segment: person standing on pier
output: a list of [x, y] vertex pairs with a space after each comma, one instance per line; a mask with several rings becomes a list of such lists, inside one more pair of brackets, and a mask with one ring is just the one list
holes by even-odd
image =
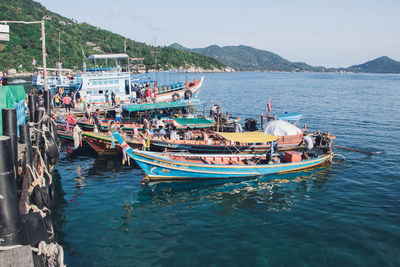
[[64, 102], [66, 112], [70, 113], [71, 105], [71, 98], [70, 96], [66, 94], [62, 101], [63, 101], [63, 104]]
[[106, 90], [104, 95], [105, 97], [105, 105], [106, 103], [109, 107], [109, 92], [110, 91]]
[[112, 106], [115, 106], [116, 104], [115, 94], [113, 90], [111, 93], [111, 96]]

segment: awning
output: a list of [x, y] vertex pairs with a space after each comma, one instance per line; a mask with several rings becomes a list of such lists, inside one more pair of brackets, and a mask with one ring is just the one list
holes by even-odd
[[214, 126], [215, 124], [213, 119], [201, 118], [175, 118], [174, 121], [181, 126], [186, 127], [191, 127], [195, 128], [208, 127]]
[[202, 102], [198, 99], [191, 99], [189, 104], [187, 100], [183, 100], [171, 102], [154, 103], [144, 104], [138, 104], [126, 105], [122, 108], [130, 112], [144, 111], [151, 110], [161, 109], [174, 108], [184, 107], [194, 105], [202, 104], [204, 102]]
[[126, 54], [95, 54], [88, 56], [89, 61], [90, 60], [101, 59], [113, 59], [122, 58], [126, 58], [130, 57]]
[[254, 132], [244, 132], [240, 133], [222, 132], [217, 132], [215, 133], [229, 141], [230, 141], [246, 143], [265, 143], [275, 141], [279, 139], [280, 138], [279, 136], [269, 135], [262, 132], [256, 131]]

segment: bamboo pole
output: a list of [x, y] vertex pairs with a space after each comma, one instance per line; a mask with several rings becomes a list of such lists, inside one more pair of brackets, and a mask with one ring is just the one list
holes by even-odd
[[41, 24], [42, 42], [42, 54], [43, 62], [44, 80], [44, 91], [47, 91], [48, 89], [47, 73], [46, 58], [45, 38], [45, 21], [43, 20], [41, 20]]

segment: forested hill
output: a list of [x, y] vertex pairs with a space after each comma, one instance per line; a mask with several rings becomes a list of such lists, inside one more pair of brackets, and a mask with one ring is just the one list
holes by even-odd
[[175, 43], [169, 46], [181, 50], [195, 52], [216, 59], [221, 63], [231, 67], [236, 70], [247, 71], [323, 71], [326, 69], [322, 67], [313, 67], [305, 63], [299, 62], [292, 62], [285, 59], [276, 54], [268, 51], [262, 50], [247, 46], [242, 45], [238, 46], [228, 46], [220, 47], [216, 45], [212, 45], [204, 48], [194, 48], [192, 49], [186, 48], [179, 44]]
[[[47, 67], [55, 67], [58, 57], [59, 33], [61, 38], [61, 58], [64, 68], [81, 69], [84, 57], [91, 54], [108, 53], [124, 53], [124, 43], [126, 39], [126, 53], [132, 57], [144, 57], [144, 64], [147, 69], [152, 69], [157, 62], [157, 69], [170, 69], [182, 67], [187, 68], [192, 67], [210, 70], [221, 69], [225, 66], [214, 59], [195, 53], [179, 50], [169, 47], [153, 47], [124, 37], [106, 30], [100, 29], [86, 23], [78, 23], [48, 10], [39, 3], [31, 0], [0, 0], [0, 20], [13, 20], [36, 21], [45, 18], [46, 24], [46, 37]], [[19, 24], [10, 24], [10, 42], [0, 41], [0, 71], [6, 71], [12, 68], [22, 71], [32, 71], [33, 67], [32, 62], [35, 57], [38, 66], [42, 66], [41, 47], [41, 33], [40, 24], [25, 25]]]
[[347, 68], [347, 71], [359, 72], [372, 73], [400, 73], [400, 62], [394, 60], [386, 56], [384, 56], [367, 62], [363, 64], [351, 66], [352, 67]]
[[400, 73], [400, 62], [394, 60], [386, 56], [375, 59], [359, 65], [355, 65], [347, 68], [336, 68], [314, 67], [302, 62], [292, 62], [285, 59], [276, 54], [268, 51], [262, 50], [247, 46], [228, 46], [220, 47], [216, 45], [212, 45], [204, 48], [196, 48], [190, 49], [176, 43], [169, 46], [181, 50], [195, 52], [215, 59], [224, 64], [237, 70], [246, 71], [304, 71], [327, 72], [337, 72], [341, 71], [371, 73]]

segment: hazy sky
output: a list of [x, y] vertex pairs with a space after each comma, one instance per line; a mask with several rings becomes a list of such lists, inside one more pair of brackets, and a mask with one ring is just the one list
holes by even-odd
[[175, 42], [190, 48], [205, 47], [215, 43], [220, 46], [235, 45], [246, 45], [273, 52], [291, 61], [301, 61], [315, 66], [320, 65], [327, 67], [347, 67], [351, 65], [363, 63], [381, 56], [387, 56], [400, 61], [400, 0], [238, 0], [199, 0], [195, 1], [185, 0], [144, 1], [128, 0], [37, 0], [48, 9], [63, 16], [75, 19], [79, 22], [86, 22], [93, 25], [148, 44], [169, 45]]

